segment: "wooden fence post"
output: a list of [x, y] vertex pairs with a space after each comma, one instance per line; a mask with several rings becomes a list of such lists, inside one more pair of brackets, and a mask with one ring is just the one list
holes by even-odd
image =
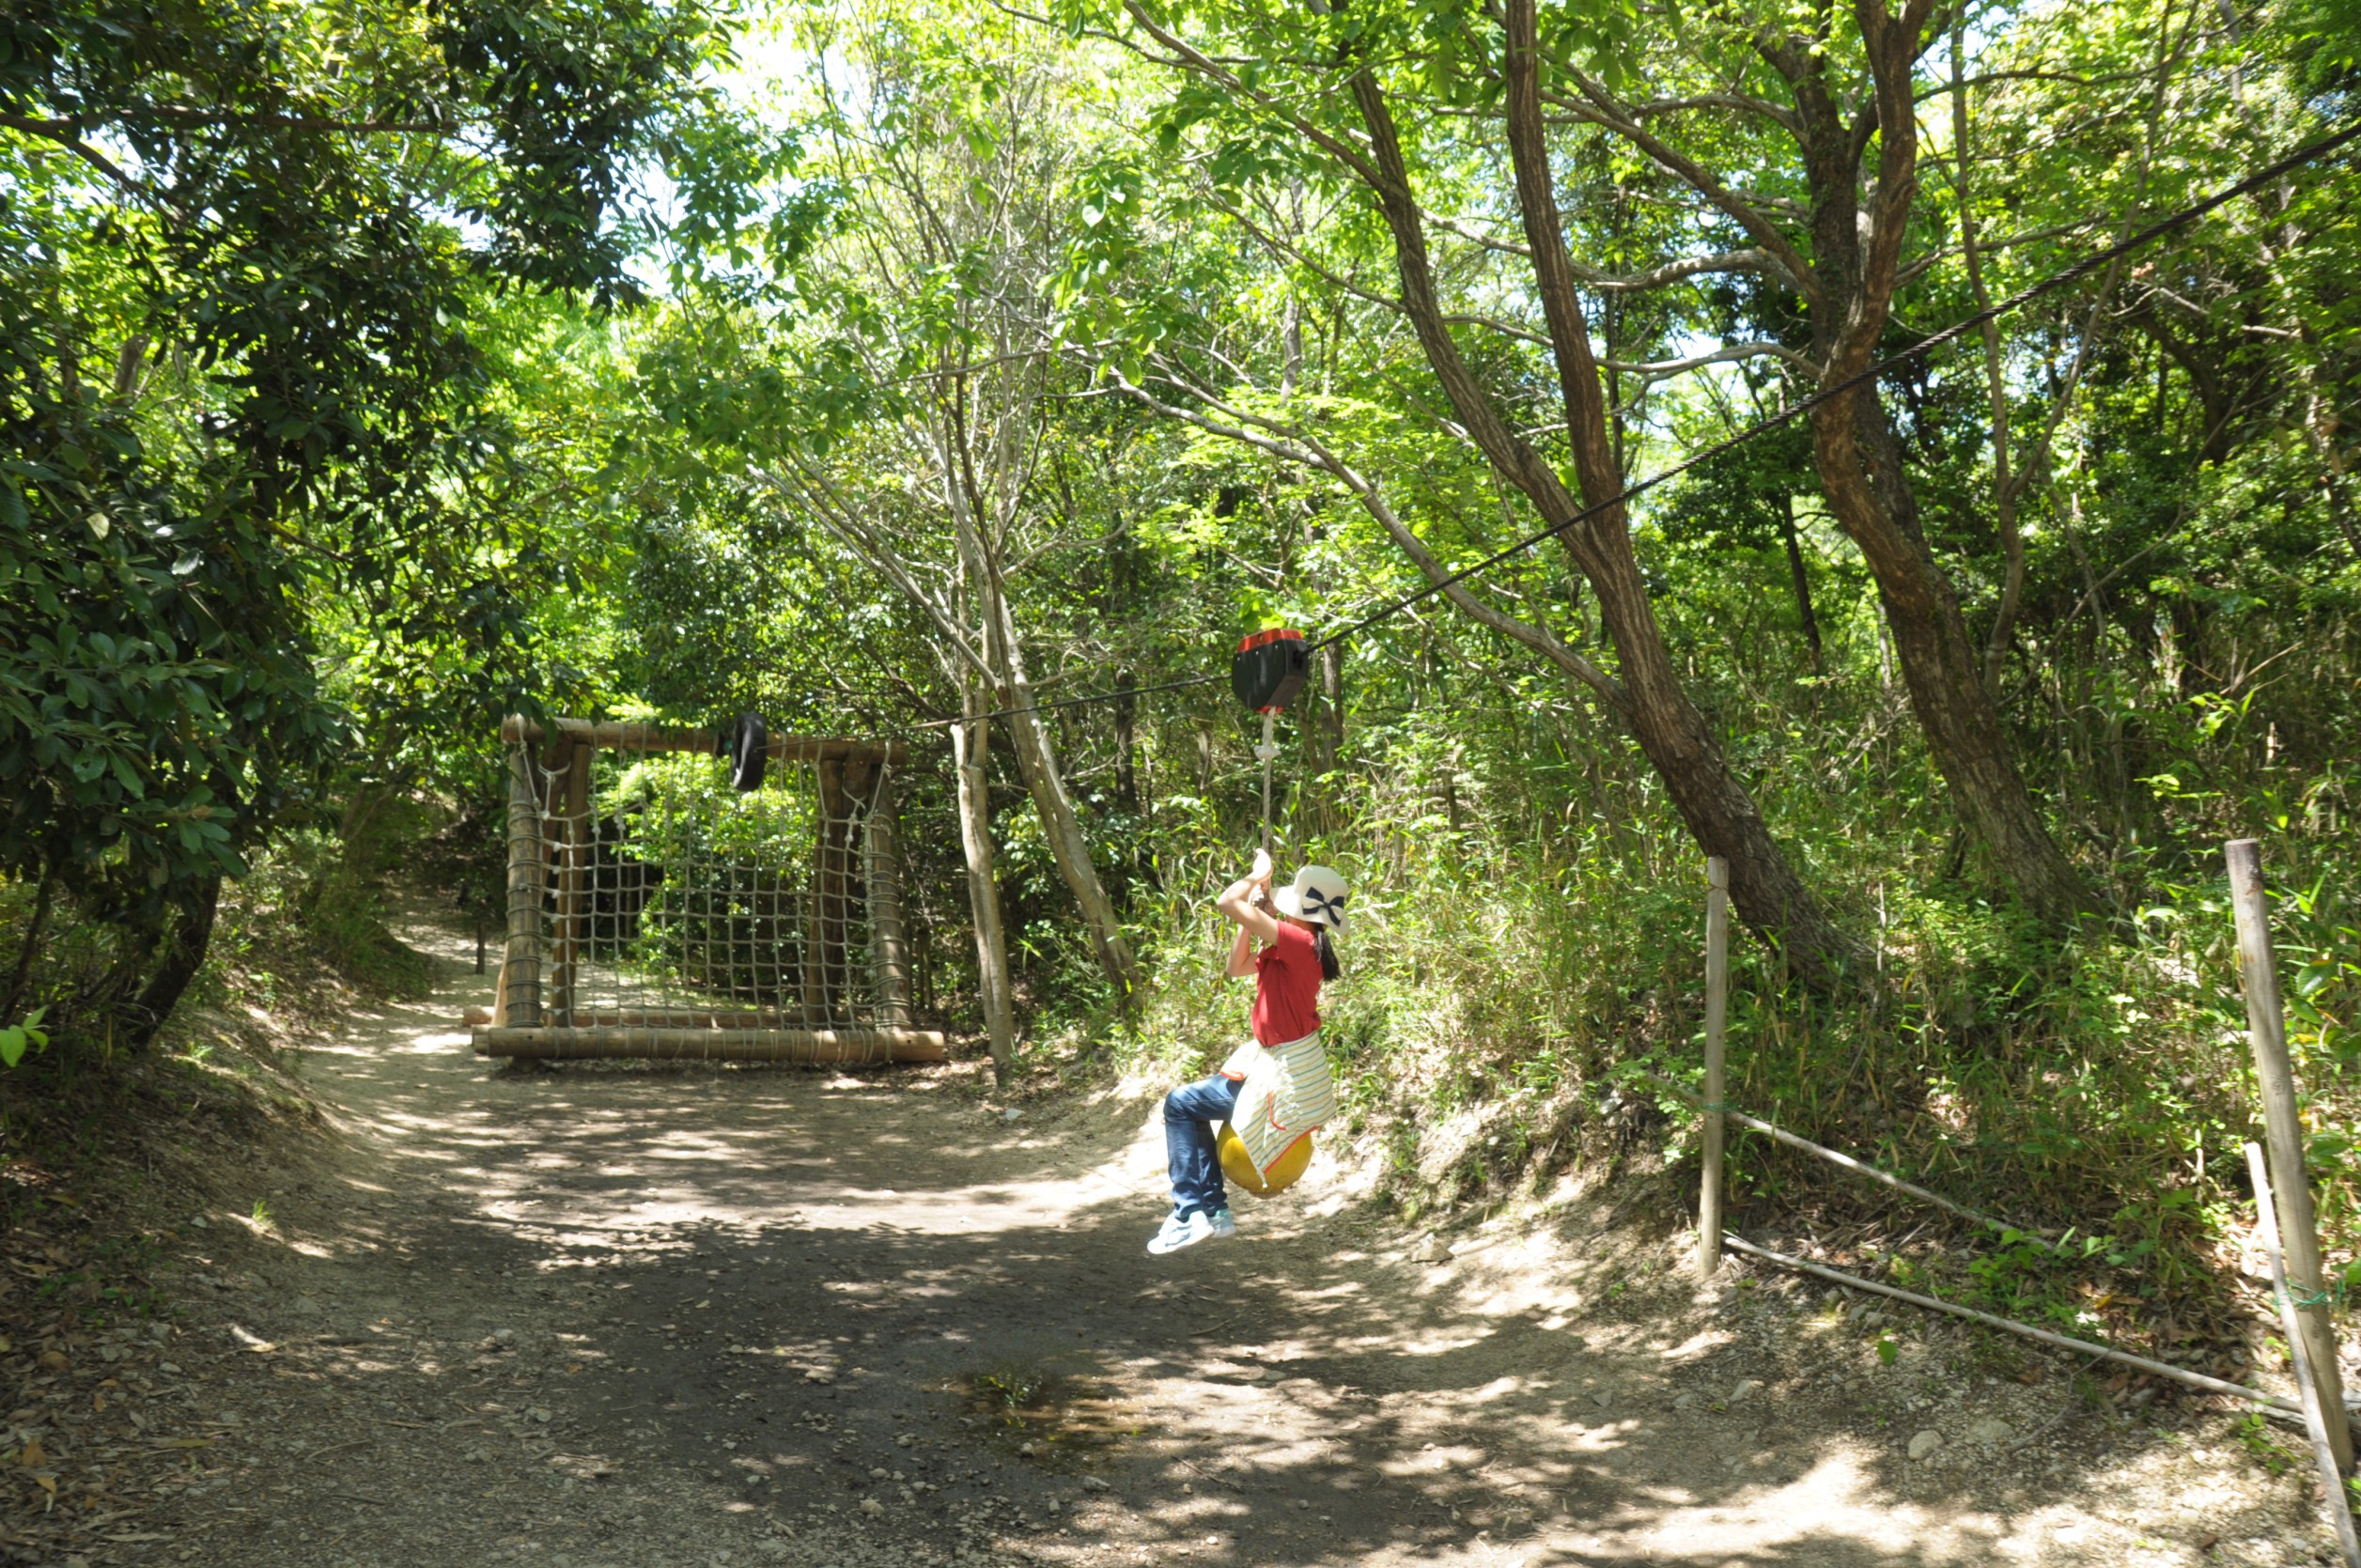
[[2264, 1115], [2270, 1183], [2276, 1194], [2290, 1291], [2295, 1299], [2320, 1407], [2336, 1415], [2327, 1421], [2328, 1438], [2340, 1474], [2353, 1472], [2353, 1446], [2349, 1421], [2345, 1418], [2334, 1327], [2326, 1300], [2314, 1203], [2308, 1182], [2297, 1094], [2287, 1048], [2284, 1021], [2257, 840], [2229, 841], [2226, 848], [2238, 939], [2240, 973], [2249, 1023], [2249, 1038]]
[[911, 1022], [909, 978], [902, 920], [902, 887], [895, 813], [897, 809], [890, 764], [880, 762], [866, 818], [867, 845], [864, 859], [864, 882], [870, 921], [878, 1025], [888, 1028], [908, 1028]]
[[588, 948], [589, 929], [591, 826], [589, 816], [589, 788], [596, 752], [587, 742], [578, 742], [565, 748], [561, 811], [551, 846], [557, 856], [556, 877], [555, 960], [550, 993], [556, 1023], [571, 1025], [577, 1005], [577, 983]]
[[2327, 1510], [2348, 1568], [2361, 1568], [2361, 1542], [2357, 1538], [2329, 1430], [2349, 1424], [2342, 1411], [2322, 1407], [2293, 1301], [2289, 1290], [2284, 1265], [2284, 1241], [2273, 1201], [2273, 1188], [2262, 1150], [2250, 1141], [2245, 1147], [2257, 1203], [2258, 1231], [2268, 1251], [2276, 1309], [2293, 1358], [2305, 1421], [2322, 1480]]
[[805, 955], [805, 1012], [815, 1022], [836, 1022], [845, 1019], [847, 996], [847, 929], [852, 879], [849, 862], [851, 819], [848, 807], [847, 765], [845, 759], [822, 757], [814, 767], [816, 780], [813, 902], [808, 917]]
[[510, 774], [506, 828], [507, 841], [506, 936], [495, 1024], [530, 1028], [541, 1022], [542, 969], [544, 951], [545, 855], [538, 788], [528, 750], [520, 743], [509, 746]]
[[1698, 1271], [1701, 1282], [1710, 1283], [1717, 1274], [1722, 1253], [1723, 1182], [1725, 1123], [1721, 1111], [1725, 1094], [1725, 1042], [1728, 970], [1728, 861], [1713, 856], [1707, 863], [1704, 1053], [1705, 1071], [1702, 1136], [1702, 1172], [1699, 1217]]

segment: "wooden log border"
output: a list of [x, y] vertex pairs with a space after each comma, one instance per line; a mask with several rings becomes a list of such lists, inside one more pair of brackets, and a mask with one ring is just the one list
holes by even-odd
[[945, 1038], [941, 1032], [883, 1029], [522, 1028], [480, 1027], [471, 1032], [474, 1052], [481, 1056], [551, 1061], [574, 1060], [757, 1061], [831, 1063], [940, 1062], [947, 1059]]

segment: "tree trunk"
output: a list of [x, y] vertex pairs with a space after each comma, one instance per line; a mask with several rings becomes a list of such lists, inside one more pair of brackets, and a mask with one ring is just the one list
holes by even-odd
[[216, 920], [222, 877], [212, 877], [201, 880], [194, 891], [177, 900], [177, 923], [160, 962], [137, 999], [126, 1009], [127, 1047], [139, 1050], [150, 1046], [205, 962]]
[[[1750, 926], [1782, 944], [1796, 973], [1811, 984], [1828, 987], [1863, 956], [1797, 877], [1720, 751], [1703, 714], [1689, 701], [1675, 672], [1632, 552], [1626, 510], [1617, 503], [1557, 536], [1598, 599], [1604, 628], [1616, 649], [1632, 730], [1703, 852], [1730, 861], [1732, 899]], [[1623, 488], [1612, 458], [1605, 405], [1556, 206], [1538, 97], [1534, 0], [1511, 0], [1507, 9], [1510, 147], [1537, 289], [1547, 318], [1582, 493], [1592, 505], [1608, 501]], [[1566, 522], [1582, 509], [1554, 470], [1510, 428], [1470, 374], [1449, 333], [1433, 282], [1422, 226], [1390, 111], [1372, 73], [1362, 70], [1351, 84], [1372, 143], [1378, 207], [1393, 238], [1406, 310], [1459, 422], [1505, 478], [1524, 492], [1547, 522]]]
[[1011, 1067], [1014, 1034], [1013, 1005], [1001, 902], [996, 881], [988, 804], [984, 691], [973, 675], [961, 675], [963, 722], [951, 727], [962, 845], [977, 954], [979, 1000], [997, 1077], [1004, 1083]]
[[1308, 815], [1317, 831], [1324, 834], [1336, 831], [1341, 825], [1336, 773], [1344, 751], [1344, 732], [1341, 647], [1332, 644], [1319, 648], [1313, 656], [1312, 697], [1301, 719], [1311, 786], [1303, 794], [1311, 808]]
[[[1134, 676], [1128, 669], [1118, 669], [1112, 709], [1114, 753], [1114, 799], [1125, 813], [1137, 815], [1141, 809], [1137, 764], [1138, 701], [1133, 692]], [[1102, 547], [1107, 558], [1107, 591], [1100, 603], [1110, 626], [1118, 625], [1134, 602], [1137, 551], [1120, 520], [1111, 525]]]
[[2000, 713], [1983, 678], [1981, 653], [1970, 636], [1950, 583], [1934, 561], [1918, 524], [1915, 499], [1902, 473], [1899, 449], [1875, 398], [1855, 395], [1814, 410], [1815, 443], [1831, 508], [1872, 568], [1903, 680], [1934, 760], [1952, 792], [1955, 805], [1990, 851], [1998, 869], [2043, 921], [2059, 924], [2096, 908], [2089, 888], [2054, 842], [2015, 764]]
[[1051, 740], [1039, 713], [1024, 711], [1036, 701], [1018, 666], [1015, 666], [1004, 689], [1011, 712], [1009, 723], [1016, 738], [1019, 773], [1033, 799], [1057, 867], [1082, 912], [1099, 962], [1126, 1007], [1136, 989], [1136, 966], [1118, 916], [1091, 861], [1088, 845], [1066, 789]]
[[[1991, 440], [1995, 520], [2004, 556], [2002, 591], [1985, 649], [1984, 676], [1986, 687], [1997, 696], [2027, 568], [2025, 544], [2016, 508], [2019, 487], [2012, 462], [2010, 404], [2000, 331], [1996, 319], [1988, 318], [1980, 325]], [[1975, 162], [1969, 91], [1965, 77], [1965, 8], [1954, 12], [1950, 23], [1950, 86], [1952, 124], [1952, 181], [1958, 205], [1962, 256], [1972, 297], [1980, 312], [1989, 312], [1992, 303], [1983, 272], [1974, 209], [1973, 170]]]
[[1127, 1007], [1137, 989], [1136, 965], [1112, 904], [1095, 870], [1049, 736], [1028, 677], [1021, 646], [999, 572], [970, 512], [956, 519], [986, 629], [986, 651], [993, 664], [1023, 781], [1034, 803], [1054, 862], [1082, 913], [1099, 963]]
[[1281, 396], [1293, 398], [1300, 383], [1303, 356], [1302, 313], [1299, 296], [1291, 288], [1284, 303], [1281, 328], [1282, 367]]
[[[1985, 843], [2003, 876], [2042, 920], [2058, 925], [2097, 907], [2090, 891], [2052, 838], [2013, 759], [2001, 715], [1984, 680], [1982, 653], [1967, 631], [1955, 591], [1925, 541], [1901, 447], [1872, 385], [1816, 406], [1811, 415], [1816, 464], [1833, 516], [1861, 551], [1874, 579], [1913, 707], [1959, 812]], [[1811, 311], [1823, 387], [1837, 385], [1870, 364], [1887, 322], [1917, 177], [1913, 66], [1921, 48], [1919, 11], [1895, 19], [1872, 1], [1861, 8], [1863, 43], [1874, 85], [1874, 107], [1848, 116], [1828, 86], [1826, 54], [1805, 39], [1763, 37], [1761, 53], [1789, 84], [1812, 204], [1812, 271], [1822, 296]], [[1865, 123], [1875, 124], [1878, 163], [1866, 213], [1860, 200]]]
[[1136, 698], [1132, 692], [1130, 675], [1120, 675], [1112, 706], [1115, 753], [1114, 774], [1114, 795], [1119, 805], [1127, 813], [1137, 815], [1141, 803], [1137, 770]]
[[27, 990], [54, 904], [58, 878], [54, 859], [44, 855], [43, 869], [38, 885], [35, 908], [24, 933], [6, 1000], [0, 1003], [0, 1028], [12, 1024]]

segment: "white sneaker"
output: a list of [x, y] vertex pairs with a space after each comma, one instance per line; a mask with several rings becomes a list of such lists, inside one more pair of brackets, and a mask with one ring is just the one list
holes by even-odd
[[1148, 1241], [1146, 1250], [1153, 1255], [1164, 1255], [1193, 1245], [1217, 1234], [1212, 1222], [1203, 1211], [1195, 1211], [1185, 1219], [1177, 1215], [1167, 1218], [1157, 1234]]
[[1237, 1228], [1231, 1210], [1226, 1207], [1215, 1211], [1209, 1216], [1210, 1234], [1212, 1238], [1225, 1238], [1235, 1236]]

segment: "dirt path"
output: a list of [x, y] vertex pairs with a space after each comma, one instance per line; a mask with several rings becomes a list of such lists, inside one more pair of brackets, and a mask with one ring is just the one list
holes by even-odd
[[1243, 1235], [1157, 1261], [1141, 1247], [1159, 1212], [1161, 1150], [1143, 1102], [1109, 1099], [1007, 1120], [953, 1074], [618, 1067], [499, 1071], [473, 1057], [453, 1020], [489, 986], [457, 964], [430, 1001], [362, 1018], [304, 1067], [344, 1127], [310, 1166], [256, 1172], [255, 1193], [187, 1217], [179, 1356], [213, 1436], [129, 1542], [90, 1559], [259, 1567], [525, 1562], [554, 1565], [1059, 1563], [1601, 1564], [2276, 1563], [2316, 1560], [2322, 1541], [2292, 1483], [2264, 1479], [2214, 1415], [2155, 1425], [2079, 1414], [2069, 1368], [1907, 1324], [1889, 1367], [1863, 1307], [1763, 1284], [1701, 1305], [1676, 1281], [1673, 1244], [1630, 1242], [1577, 1200], [1555, 1228], [1475, 1235], [1435, 1263], [1348, 1203], [1344, 1176], [1318, 1167], [1296, 1195], [1242, 1214]]

